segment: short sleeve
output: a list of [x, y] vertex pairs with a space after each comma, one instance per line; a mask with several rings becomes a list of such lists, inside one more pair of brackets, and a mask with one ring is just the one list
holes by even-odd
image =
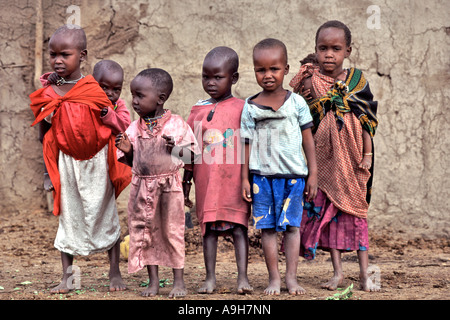
[[303, 97], [297, 94], [293, 93], [295, 95], [294, 97], [298, 113], [298, 121], [301, 128], [303, 129], [311, 127], [313, 119], [311, 115], [310, 110], [308, 105]]
[[255, 121], [250, 112], [251, 108], [249, 104], [247, 99], [245, 102], [241, 116], [240, 133], [241, 141], [247, 143], [251, 142], [253, 139], [254, 134], [256, 125], [255, 126]]

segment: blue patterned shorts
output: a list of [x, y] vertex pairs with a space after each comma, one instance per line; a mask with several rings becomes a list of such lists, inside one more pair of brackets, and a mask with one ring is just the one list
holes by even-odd
[[302, 217], [303, 205], [303, 193], [306, 181], [302, 178], [291, 179], [283, 178], [270, 178], [254, 174], [253, 177], [253, 216], [255, 229], [274, 229], [277, 231], [285, 231], [287, 226], [300, 227]]

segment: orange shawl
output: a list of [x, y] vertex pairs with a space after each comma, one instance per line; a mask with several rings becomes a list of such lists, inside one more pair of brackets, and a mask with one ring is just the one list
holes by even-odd
[[44, 161], [54, 188], [54, 215], [60, 215], [60, 203], [61, 187], [58, 166], [59, 150], [77, 160], [88, 160], [100, 151], [108, 143], [108, 156], [109, 176], [115, 188], [116, 199], [131, 180], [131, 168], [117, 161], [116, 148], [114, 143], [115, 137], [111, 132], [110, 128], [104, 125], [100, 119], [100, 112], [103, 107], [113, 107], [106, 95], [92, 76], [88, 75], [77, 83], [72, 89], [63, 96], [56, 94], [51, 86], [39, 89], [30, 95], [31, 104], [30, 106], [36, 118], [32, 125], [33, 126], [41, 121], [47, 116], [54, 112], [51, 129], [45, 134], [43, 144]]

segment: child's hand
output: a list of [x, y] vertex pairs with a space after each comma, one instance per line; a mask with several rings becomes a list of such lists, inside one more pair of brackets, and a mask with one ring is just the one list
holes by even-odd
[[372, 155], [364, 155], [362, 160], [360, 164], [359, 163], [359, 168], [364, 169], [370, 169], [372, 165]]
[[53, 191], [54, 189], [53, 185], [51, 181], [48, 173], [44, 173], [44, 187], [45, 191]]
[[132, 148], [131, 142], [130, 141], [126, 133], [119, 133], [116, 137], [115, 144], [118, 149], [122, 151], [126, 154], [128, 154], [131, 152]]
[[100, 115], [101, 117], [105, 117], [107, 115], [108, 111], [108, 109], [110, 108], [106, 107], [102, 109]]
[[54, 72], [52, 73], [48, 76], [47, 80], [49, 84], [53, 84], [56, 85], [57, 82], [59, 78], [58, 74]]
[[252, 202], [251, 192], [250, 188], [250, 184], [248, 179], [242, 181], [242, 195], [245, 201], [250, 202]]
[[318, 189], [317, 175], [315, 174], [310, 174], [307, 179], [305, 190], [306, 201], [309, 202], [313, 201], [316, 198]]
[[299, 93], [304, 99], [308, 100], [312, 100], [314, 98], [311, 95], [311, 89], [306, 89], [306, 91], [303, 84], [300, 88]]
[[166, 146], [169, 153], [172, 153], [173, 148], [175, 147], [175, 143], [174, 138], [173, 136], [168, 136], [164, 134], [163, 133], [162, 138], [166, 140]]

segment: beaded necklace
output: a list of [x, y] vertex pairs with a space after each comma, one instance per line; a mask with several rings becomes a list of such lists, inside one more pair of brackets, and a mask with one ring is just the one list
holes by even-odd
[[165, 114], [167, 110], [164, 110], [163, 114], [159, 115], [160, 116], [154, 117], [144, 116], [143, 118], [149, 130], [153, 132], [153, 128], [157, 125], [158, 120], [162, 118]]

